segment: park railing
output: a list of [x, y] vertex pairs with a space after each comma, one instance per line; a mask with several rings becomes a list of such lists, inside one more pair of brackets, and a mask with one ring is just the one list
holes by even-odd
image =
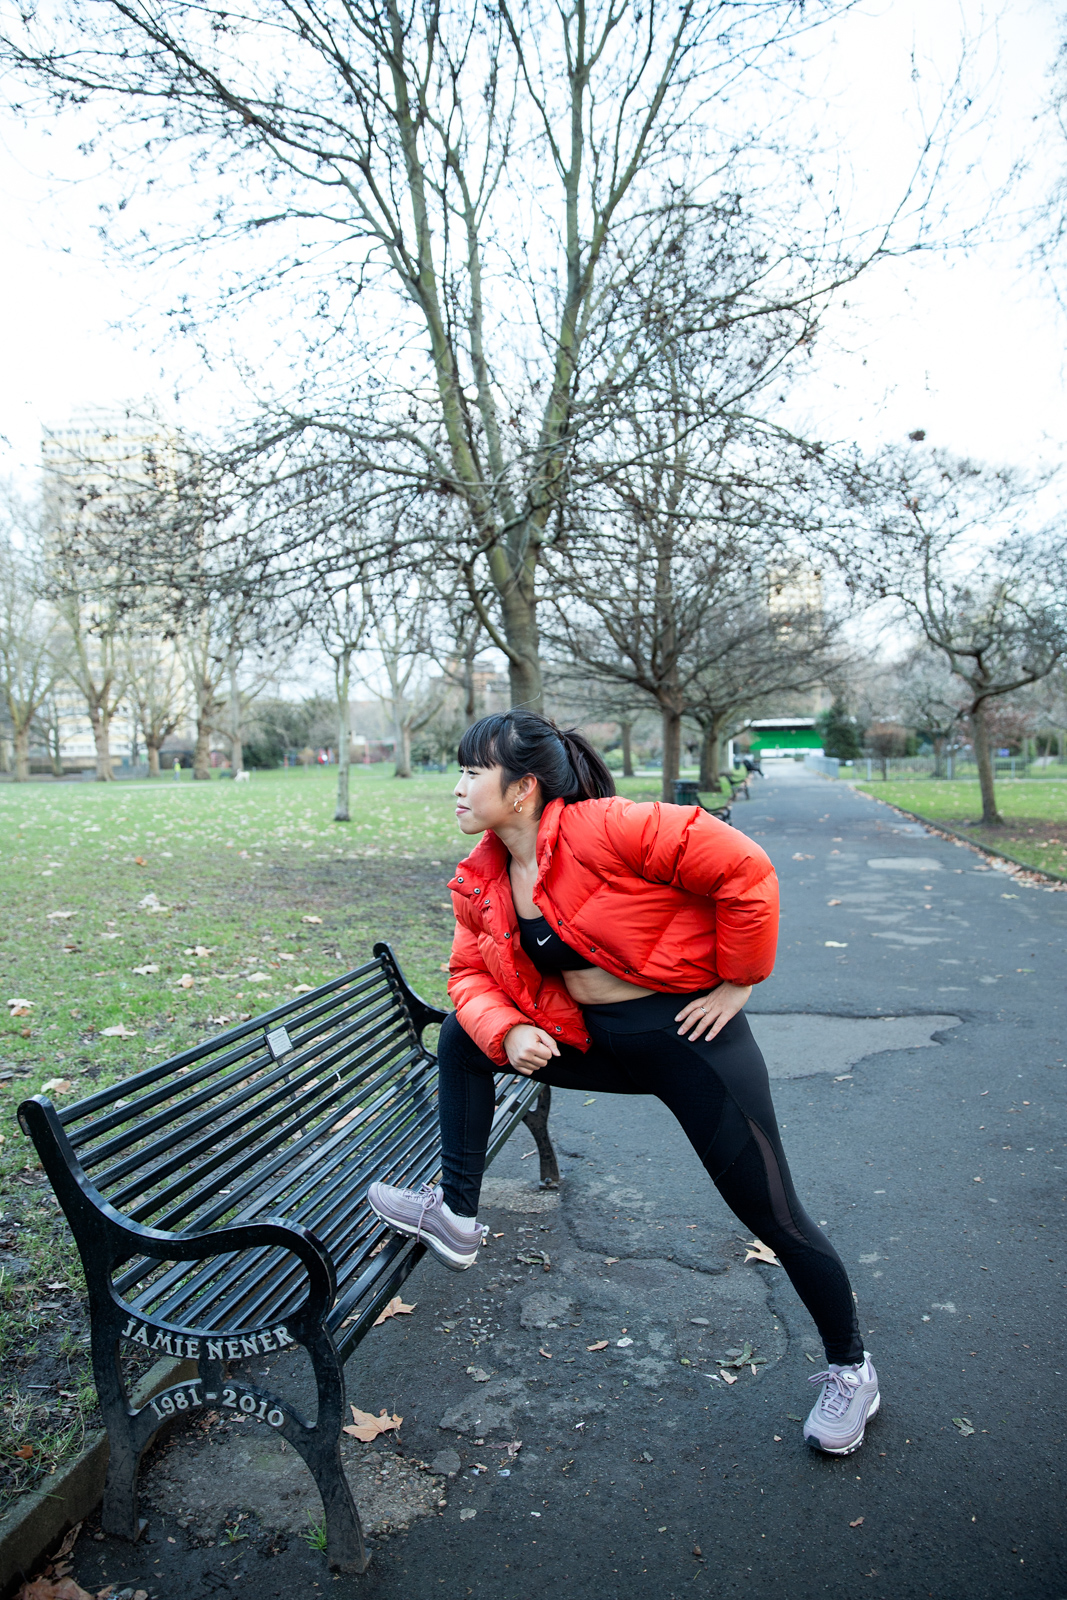
[[[848, 763], [824, 757], [807, 757], [804, 764], [807, 768], [824, 772], [827, 776], [874, 782], [918, 777], [936, 779], [978, 781], [977, 765], [969, 754], [950, 753], [943, 756], [938, 763], [932, 755], [924, 755], [884, 759], [876, 756], [862, 756]], [[1056, 757], [1027, 758], [1020, 756], [998, 756], [993, 760], [997, 780], [1067, 780], [1067, 760]]]

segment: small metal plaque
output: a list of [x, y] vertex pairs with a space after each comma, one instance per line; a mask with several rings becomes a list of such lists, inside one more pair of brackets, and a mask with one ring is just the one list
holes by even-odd
[[266, 1044], [274, 1060], [279, 1061], [294, 1048], [286, 1027], [283, 1025], [268, 1031], [265, 1035]]

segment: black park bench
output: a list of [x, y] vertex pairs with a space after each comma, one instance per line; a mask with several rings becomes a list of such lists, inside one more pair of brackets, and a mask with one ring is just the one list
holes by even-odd
[[674, 803], [683, 806], [696, 805], [722, 821], [729, 824], [731, 820], [731, 805], [724, 797], [719, 805], [706, 807], [700, 799], [699, 786], [694, 780], [675, 779], [674, 784]]
[[[340, 1434], [345, 1418], [344, 1363], [419, 1261], [426, 1246], [390, 1231], [371, 1211], [364, 1196], [377, 1176], [409, 1186], [438, 1180], [439, 1166], [435, 1055], [421, 1043], [423, 1030], [446, 1016], [410, 990], [388, 944], [378, 943], [368, 964], [61, 1110], [42, 1095], [19, 1106], [20, 1127], [32, 1138], [77, 1243], [87, 1280], [95, 1382], [111, 1448], [102, 1511], [106, 1531], [132, 1539], [138, 1535], [137, 1478], [141, 1454], [162, 1424], [202, 1407], [230, 1408], [277, 1431], [302, 1455], [321, 1494], [326, 1520], [328, 1562], [336, 1570], [362, 1572], [367, 1564], [358, 1512], [341, 1465]], [[547, 1126], [551, 1089], [526, 1078], [501, 1073], [488, 1159], [492, 1159], [521, 1120], [530, 1128], [539, 1149], [542, 1185], [559, 1183]], [[230, 1363], [300, 1346], [311, 1359], [319, 1401], [314, 1425], [281, 1396], [228, 1373]], [[197, 1375], [163, 1390], [135, 1411], [117, 1359], [123, 1342], [196, 1365]]]

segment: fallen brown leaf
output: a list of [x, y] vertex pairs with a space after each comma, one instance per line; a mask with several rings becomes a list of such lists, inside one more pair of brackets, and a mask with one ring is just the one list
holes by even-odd
[[[69, 1555], [77, 1541], [83, 1524], [80, 1520], [66, 1534], [53, 1560], [59, 1562]], [[48, 1287], [57, 1289], [67, 1287], [62, 1284], [48, 1285]]]
[[388, 1303], [376, 1319], [373, 1326], [379, 1326], [392, 1317], [399, 1315], [409, 1315], [416, 1307], [416, 1303], [405, 1304], [400, 1296], [394, 1296]]
[[56, 1581], [46, 1578], [41, 1578], [28, 1583], [24, 1583], [17, 1593], [17, 1600], [94, 1600], [93, 1596], [69, 1577], [64, 1577]]
[[17, 1457], [26, 1460], [31, 1459], [34, 1453], [34, 1446], [28, 1443], [18, 1448], [14, 1453]]
[[720, 1379], [729, 1385], [735, 1384], [738, 1380], [737, 1374], [722, 1369], [719, 1374]]
[[770, 1248], [755, 1238], [746, 1249], [745, 1262], [756, 1260], [768, 1264], [780, 1265], [778, 1258]]
[[395, 1415], [388, 1417], [384, 1407], [377, 1417], [372, 1414], [364, 1412], [351, 1404], [350, 1409], [353, 1416], [353, 1425], [345, 1426], [342, 1431], [365, 1442], [370, 1442], [383, 1433], [399, 1429], [404, 1418]]
[[592, 1352], [597, 1352], [607, 1348], [609, 1341], [605, 1339], [596, 1342], [587, 1346], [587, 1351]]
[[507, 1443], [506, 1448], [508, 1457], [513, 1458], [518, 1454], [522, 1447], [522, 1440], [514, 1440]]
[[52, 1078], [47, 1080], [41, 1085], [41, 1093], [63, 1093], [67, 1092], [71, 1089], [72, 1085], [70, 1080], [65, 1078]]
[[304, 915], [301, 919], [302, 923], [309, 924], [322, 924], [323, 920], [319, 915]]
[[862, 1525], [865, 1517], [861, 1516], [850, 1522], [849, 1525], [852, 1528], [856, 1528]]

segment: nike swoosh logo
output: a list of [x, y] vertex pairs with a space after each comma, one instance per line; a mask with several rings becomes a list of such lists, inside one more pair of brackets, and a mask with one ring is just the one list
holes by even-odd
[[551, 933], [544, 940], [536, 939], [536, 944], [540, 947], [547, 943], [551, 938]]

